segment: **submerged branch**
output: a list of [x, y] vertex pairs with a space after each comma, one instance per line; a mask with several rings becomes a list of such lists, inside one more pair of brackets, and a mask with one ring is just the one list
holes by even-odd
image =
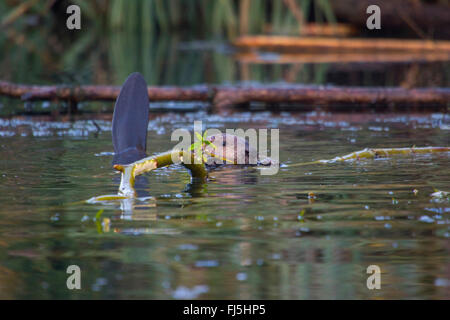
[[324, 163], [332, 163], [342, 161], [354, 160], [379, 158], [383, 158], [394, 155], [405, 155], [424, 154], [446, 152], [450, 152], [450, 147], [421, 147], [419, 148], [414, 147], [410, 148], [382, 148], [376, 149], [367, 148], [363, 150], [351, 153], [347, 155], [329, 160], [320, 160], [317, 162]]
[[[174, 87], [148, 87], [148, 93], [151, 101], [195, 101], [210, 102], [220, 110], [238, 105], [252, 102], [275, 103], [292, 103], [322, 105], [379, 105], [400, 106], [411, 105], [448, 107], [450, 103], [450, 88], [418, 88], [412, 89], [398, 88], [356, 87], [309, 86], [291, 85], [289, 86], [264, 86], [256, 87], [202, 86], [178, 88]], [[97, 86], [93, 85], [79, 86], [40, 86], [16, 84], [0, 80], [0, 95], [27, 100], [60, 100], [73, 102], [90, 101], [115, 101], [120, 91], [120, 87], [112, 86]]]
[[[180, 163], [189, 170], [192, 178], [202, 181], [206, 181], [208, 174], [204, 164], [201, 160], [196, 162], [195, 153], [177, 150], [174, 150], [145, 158], [128, 165], [115, 165], [114, 168], [122, 173], [118, 195], [107, 195], [95, 197], [88, 200], [88, 202], [95, 202], [120, 200], [137, 197], [134, 187], [136, 176], [150, 171], [177, 163]], [[347, 161], [357, 161], [363, 159], [369, 159], [380, 158], [397, 155], [425, 154], [450, 152], [450, 147], [413, 147], [411, 148], [368, 148], [328, 160], [320, 160], [309, 162], [288, 165], [288, 167], [302, 166], [314, 164], [328, 164]], [[191, 161], [183, 161], [188, 158]]]
[[90, 199], [89, 202], [118, 200], [136, 197], [136, 192], [134, 187], [136, 175], [137, 176], [147, 172], [174, 164], [181, 164], [189, 170], [192, 178], [202, 181], [205, 181], [207, 177], [207, 172], [205, 166], [202, 161], [196, 161], [194, 153], [177, 150], [173, 150], [167, 152], [145, 158], [127, 165], [114, 165], [115, 169], [121, 172], [121, 181], [118, 193], [117, 195], [110, 195], [100, 196]]
[[385, 158], [394, 155], [401, 155], [424, 154], [450, 152], [450, 147], [413, 147], [411, 148], [368, 148], [358, 151], [339, 157], [339, 156], [329, 160], [320, 160], [309, 162], [304, 163], [300, 163], [289, 165], [289, 167], [309, 165], [312, 164], [327, 164], [346, 161], [357, 161], [363, 159], [370, 159]]

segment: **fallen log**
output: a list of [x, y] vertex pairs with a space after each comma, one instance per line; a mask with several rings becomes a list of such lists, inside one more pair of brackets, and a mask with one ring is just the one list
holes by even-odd
[[233, 88], [223, 88], [217, 91], [214, 97], [214, 105], [220, 108], [228, 107], [233, 105], [251, 102], [282, 103], [300, 103], [304, 104], [308, 103], [318, 105], [334, 105], [338, 104], [355, 105], [386, 105], [390, 106], [415, 105], [444, 106], [450, 106], [450, 89], [444, 88], [419, 88], [415, 89], [393, 88], [340, 87], [316, 87], [267, 88], [241, 88], [237, 89]]
[[249, 50], [259, 49], [271, 51], [292, 52], [323, 52], [323, 50], [329, 50], [335, 52], [386, 52], [405, 52], [409, 53], [414, 51], [423, 52], [445, 52], [450, 55], [450, 41], [415, 40], [397, 39], [383, 39], [335, 38], [305, 37], [279, 36], [243, 36], [234, 40], [232, 44], [237, 48]]
[[[180, 88], [176, 87], [148, 87], [148, 92], [151, 102], [162, 101], [208, 102], [219, 110], [252, 102], [275, 103], [291, 103], [322, 105], [377, 105], [400, 106], [419, 106], [450, 107], [450, 88], [421, 88], [407, 89], [403, 88], [361, 87], [306, 86], [302, 85], [285, 85], [283, 86], [263, 86], [253, 87], [231, 86], [201, 86]], [[121, 87], [111, 86], [96, 86], [92, 85], [71, 87], [67, 86], [41, 86], [16, 84], [0, 80], [0, 95], [3, 95], [28, 101], [40, 100], [77, 102], [86, 101], [114, 101], [119, 93]]]
[[[79, 102], [84, 101], [114, 101], [117, 97], [120, 91], [120, 86], [85, 85], [81, 86], [43, 86], [16, 84], [4, 81], [0, 81], [0, 95], [4, 95], [15, 98], [20, 98], [25, 101], [44, 100], [62, 100]], [[202, 86], [189, 88], [171, 87], [150, 87], [148, 89], [148, 93], [153, 101], [207, 101], [209, 96], [208, 87]]]

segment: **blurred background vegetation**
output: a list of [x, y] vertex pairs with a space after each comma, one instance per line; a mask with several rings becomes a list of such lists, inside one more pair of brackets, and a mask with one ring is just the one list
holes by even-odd
[[[205, 83], [220, 84], [243, 82], [266, 83], [285, 82], [366, 86], [373, 85], [385, 86], [406, 85], [411, 87], [418, 86], [447, 86], [450, 78], [450, 69], [447, 61], [385, 64], [293, 63], [244, 63], [237, 58], [235, 49], [229, 45], [232, 40], [241, 35], [308, 35], [312, 25], [326, 26], [340, 36], [338, 31], [343, 28], [344, 35], [359, 36], [437, 37], [446, 37], [446, 29], [426, 28], [405, 18], [399, 18], [401, 25], [370, 32], [356, 22], [348, 20], [346, 6], [354, 6], [354, 0], [281, 0], [277, 1], [261, 0], [75, 0], [0, 0], [0, 79], [21, 83], [52, 84], [120, 84], [130, 72], [138, 71], [142, 73], [150, 85], [192, 85]], [[66, 28], [67, 8], [72, 3], [81, 7], [81, 30], [70, 30]], [[440, 12], [449, 7], [449, 0], [420, 1], [412, 0], [382, 0], [387, 4], [420, 3]], [[361, 16], [364, 20], [367, 15], [362, 12]]]

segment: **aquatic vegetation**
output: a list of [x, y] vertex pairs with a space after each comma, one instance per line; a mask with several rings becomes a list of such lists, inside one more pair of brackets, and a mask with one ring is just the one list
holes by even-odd
[[189, 150], [192, 151], [196, 152], [196, 154], [200, 155], [201, 153], [204, 162], [206, 163], [207, 161], [207, 155], [203, 153], [203, 150], [205, 146], [212, 146], [215, 150], [217, 147], [212, 142], [207, 139], [207, 131], [205, 131], [202, 137], [198, 132], [195, 132], [195, 134], [198, 139], [198, 141], [194, 143], [190, 146]]
[[[109, 10], [108, 24], [115, 29], [136, 30], [141, 30], [154, 33], [158, 31], [165, 33], [188, 26], [192, 29], [208, 35], [233, 37], [239, 34], [260, 33], [268, 30], [272, 33], [283, 34], [297, 34], [308, 20], [309, 11], [315, 22], [326, 22], [334, 24], [336, 20], [332, 7], [328, 0], [272, 1], [263, 0], [253, 1], [225, 1], [221, 0], [215, 1], [135, 1], [113, 0], [106, 3], [104, 10]], [[97, 11], [96, 6], [92, 6], [86, 10]], [[128, 16], [124, 17], [122, 12], [127, 12]]]

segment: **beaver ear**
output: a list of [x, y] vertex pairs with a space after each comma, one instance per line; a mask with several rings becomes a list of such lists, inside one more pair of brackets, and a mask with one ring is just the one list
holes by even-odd
[[127, 164], [146, 157], [146, 149], [147, 131], [149, 115], [149, 99], [146, 82], [140, 73], [132, 73], [126, 80], [123, 85], [115, 104], [112, 127], [112, 140], [115, 154], [113, 160], [113, 164]]

